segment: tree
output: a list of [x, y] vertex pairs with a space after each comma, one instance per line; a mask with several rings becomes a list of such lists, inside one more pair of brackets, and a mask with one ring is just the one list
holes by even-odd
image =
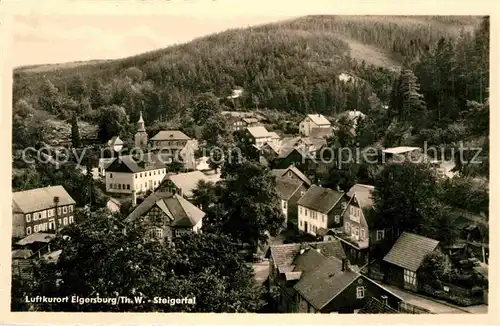
[[77, 119], [76, 114], [73, 114], [71, 122], [71, 132], [72, 146], [75, 148], [79, 148], [81, 145], [80, 135], [79, 130], [78, 123]]
[[217, 186], [212, 182], [203, 180], [199, 180], [197, 184], [195, 189], [193, 189], [192, 194], [192, 198], [191, 202], [197, 206], [199, 206], [204, 211], [208, 210], [209, 206], [216, 203], [218, 199], [217, 190]]
[[442, 253], [438, 251], [435, 251], [430, 253], [425, 256], [419, 269], [418, 270], [419, 278], [424, 279], [431, 284], [435, 284], [434, 285], [444, 278], [450, 271], [450, 264], [446, 256]]
[[[245, 312], [256, 311], [260, 306], [260, 290], [256, 285], [251, 267], [247, 266], [237, 253], [237, 248], [227, 237], [211, 234], [187, 234], [175, 241], [173, 246], [169, 246], [160, 241], [145, 238], [148, 227], [142, 218], [131, 223], [125, 223], [119, 215], [111, 215], [103, 210], [91, 213], [89, 217], [78, 213], [76, 223], [64, 228], [53, 244], [63, 249], [56, 264], [49, 265], [39, 261], [35, 267], [33, 281], [29, 283], [28, 295], [42, 295], [63, 297], [68, 296], [111, 298], [127, 295], [134, 303], [121, 302], [117, 304], [96, 303], [79, 305], [74, 303], [38, 304], [33, 308], [45, 311], [78, 311], [193, 312]], [[183, 303], [174, 305], [154, 303], [154, 297], [174, 298], [173, 292], [176, 298], [191, 297], [196, 298], [196, 304]]]
[[391, 116], [389, 117], [396, 118], [403, 122], [410, 122], [414, 123], [422, 120], [422, 118], [426, 113], [426, 105], [423, 96], [420, 92], [420, 86], [417, 82], [417, 78], [411, 69], [403, 69], [399, 77], [395, 82], [392, 89], [390, 108], [389, 106]]
[[61, 104], [61, 100], [58, 88], [48, 79], [45, 79], [42, 86], [41, 93], [44, 95], [39, 97], [38, 101], [41, 108], [46, 111], [54, 114], [58, 113], [60, 104]]
[[377, 216], [376, 220], [379, 228], [393, 227], [401, 232], [406, 230], [411, 232], [420, 228], [426, 223], [428, 218], [432, 218], [433, 215], [434, 199], [437, 195], [436, 176], [425, 164], [406, 162], [404, 163], [395, 163], [387, 164], [375, 179], [375, 189], [373, 193], [374, 208]]
[[217, 97], [212, 93], [203, 93], [195, 97], [193, 101], [193, 115], [194, 123], [198, 125], [202, 125], [210, 118], [220, 112], [222, 108]]
[[223, 184], [224, 186], [221, 197], [221, 202], [225, 211], [222, 229], [226, 233], [230, 235], [235, 239], [251, 245], [256, 249], [259, 241], [267, 241], [269, 235], [275, 236], [283, 225], [284, 221], [284, 217], [281, 211], [280, 202], [279, 198], [276, 192], [276, 184], [275, 177], [271, 174], [270, 170], [255, 162], [244, 159], [242, 161], [234, 162], [227, 162], [223, 165], [222, 172]]
[[98, 137], [103, 143], [108, 141], [111, 138], [115, 136], [121, 135], [128, 130], [128, 117], [124, 109], [124, 108], [114, 105], [113, 106], [107, 107], [102, 110], [98, 128]]

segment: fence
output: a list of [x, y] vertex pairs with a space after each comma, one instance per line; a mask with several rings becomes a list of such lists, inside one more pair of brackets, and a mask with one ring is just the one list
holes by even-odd
[[404, 302], [400, 302], [399, 305], [399, 309], [398, 309], [400, 313], [415, 314], [432, 314], [432, 312], [427, 309], [414, 305]]

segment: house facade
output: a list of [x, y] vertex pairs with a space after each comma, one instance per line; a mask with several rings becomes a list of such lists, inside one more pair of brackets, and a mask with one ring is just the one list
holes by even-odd
[[109, 193], [115, 193], [132, 194], [132, 192], [141, 193], [148, 191], [154, 191], [160, 184], [163, 179], [166, 175], [166, 167], [162, 160], [151, 153], [147, 153], [144, 157], [122, 156], [115, 158], [111, 164], [106, 168], [105, 175], [106, 191]]
[[304, 195], [307, 190], [306, 184], [302, 181], [285, 178], [278, 178], [276, 181], [276, 189], [278, 196], [280, 199], [280, 206], [285, 217], [285, 226], [289, 223], [294, 223], [296, 226], [298, 222], [298, 208], [297, 203], [300, 198]]
[[308, 137], [315, 128], [331, 128], [331, 124], [329, 120], [327, 118], [320, 114], [308, 114], [299, 124], [299, 131], [301, 135]]
[[292, 165], [286, 168], [282, 169], [275, 169], [271, 170], [271, 173], [277, 177], [275, 178], [281, 178], [293, 180], [301, 182], [303, 182], [305, 187], [308, 189], [312, 184], [311, 180], [305, 175], [296, 167]]
[[131, 222], [143, 217], [148, 229], [147, 237], [153, 239], [160, 241], [170, 241], [174, 238], [189, 232], [200, 232], [202, 227], [202, 223], [205, 213], [181, 196], [177, 194], [168, 192], [156, 192], [147, 197], [144, 201], [135, 208], [126, 219], [127, 222]]
[[74, 223], [74, 209], [76, 202], [66, 191], [63, 186], [49, 186], [49, 187], [33, 189], [24, 191], [14, 192], [12, 200], [13, 230], [12, 237], [23, 237], [33, 233], [42, 232], [54, 233], [59, 229], [67, 225]]
[[276, 292], [275, 308], [278, 312], [287, 313], [352, 313], [364, 307], [369, 299], [374, 297], [383, 299], [390, 307], [397, 308], [402, 299], [385, 288], [366, 277], [351, 269], [348, 260], [346, 259], [339, 240], [327, 242], [314, 242], [303, 244], [292, 244], [271, 246], [266, 255], [269, 259], [270, 268], [269, 285]]
[[384, 241], [387, 236], [392, 236], [390, 229], [375, 229], [371, 220], [370, 222], [371, 215], [370, 215], [373, 205], [372, 194], [375, 188], [371, 185], [355, 184], [347, 193], [348, 202], [346, 208], [342, 214], [343, 220], [342, 228], [335, 233], [336, 237], [340, 239], [343, 245], [347, 256], [352, 263], [361, 266], [368, 263], [370, 248]]
[[418, 292], [419, 286], [418, 271], [426, 255], [434, 251], [439, 250], [439, 241], [419, 235], [407, 232], [403, 232], [392, 248], [383, 259], [384, 265], [384, 281], [389, 284], [392, 284], [405, 289]]
[[179, 162], [187, 169], [196, 169], [196, 165], [195, 152], [198, 146], [196, 140], [192, 139], [179, 130], [165, 130], [159, 132], [150, 140], [151, 150], [154, 152], [159, 153], [163, 156], [169, 156], [170, 158], [166, 160], [166, 163], [170, 163], [174, 161]]
[[329, 229], [341, 227], [342, 223], [342, 213], [345, 209], [347, 204], [347, 198], [343, 192], [313, 185], [312, 185], [297, 203], [298, 207], [298, 227], [301, 232], [314, 236], [319, 236], [318, 232], [322, 231], [323, 232]]
[[256, 126], [254, 127], [248, 127], [245, 129], [245, 133], [246, 133], [249, 139], [257, 148], [261, 148], [263, 146], [268, 142], [272, 142], [272, 135], [268, 132], [266, 128], [262, 126]]

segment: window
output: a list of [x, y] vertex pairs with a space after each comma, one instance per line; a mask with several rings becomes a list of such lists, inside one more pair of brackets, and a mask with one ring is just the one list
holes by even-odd
[[47, 211], [45, 210], [40, 213], [41, 215], [41, 219], [45, 219], [47, 216]]
[[63, 214], [66, 214], [67, 212], [67, 206], [65, 206], [61, 209], [63, 209]]
[[358, 286], [356, 289], [356, 298], [359, 299], [363, 299], [365, 296], [365, 287], [363, 286]]
[[34, 225], [34, 231], [35, 233], [38, 232], [38, 225]]
[[305, 207], [304, 212], [305, 210], [304, 215], [307, 216], [308, 209], [306, 208]]
[[48, 225], [48, 229], [50, 230], [54, 230], [55, 228], [55, 221], [56, 220], [52, 219], [50, 221], [49, 219]]
[[68, 212], [71, 212], [69, 213], [73, 212], [73, 206], [71, 205], [69, 206], [68, 207]]
[[151, 172], [149, 172], [149, 176], [151, 176]]
[[58, 207], [57, 209], [58, 215], [61, 215], [61, 207]]
[[345, 224], [345, 229], [346, 233], [350, 234], [350, 229], [351, 231], [350, 227], [350, 223], [346, 221]]
[[127, 190], [130, 190], [130, 184], [127, 184]]
[[74, 222], [74, 217], [73, 216], [69, 216], [69, 224], [75, 223]]
[[283, 208], [286, 209], [287, 209], [287, 202], [285, 201], [283, 201]]
[[357, 238], [359, 237], [359, 227], [355, 226], [357, 227], [354, 227], [352, 228], [354, 237]]
[[326, 216], [322, 214], [322, 222], [324, 222], [325, 217]]
[[38, 219], [38, 213], [33, 213], [33, 221], [37, 221]]
[[49, 211], [48, 209], [47, 215], [49, 218], [54, 216], [55, 214], [55, 209], [50, 209]]
[[302, 228], [302, 221], [301, 219], [299, 223], [300, 225]]
[[145, 184], [145, 188], [147, 188], [147, 181]]
[[65, 217], [63, 219], [63, 224], [66, 225], [68, 224], [68, 219], [69, 218]]
[[135, 175], [135, 179], [137, 179], [138, 175], [136, 173]]
[[302, 208], [303, 207], [299, 206], [299, 213], [302, 214]]
[[305, 191], [301, 191], [300, 193], [301, 197], [305, 194]]
[[338, 223], [336, 224], [340, 223], [340, 215], [335, 215], [334, 219], [335, 217], [335, 223]]
[[292, 173], [290, 170], [288, 173], [288, 177], [292, 178], [290, 177], [292, 177]]
[[30, 222], [31, 220], [31, 214], [27, 214], [25, 215], [26, 221], [26, 222]]
[[384, 238], [384, 230], [377, 230], [376, 237], [377, 241], [383, 240]]
[[26, 234], [29, 235], [32, 233], [32, 229], [29, 225], [26, 229]]
[[363, 228], [361, 228], [360, 236], [361, 240], [364, 240], [366, 236], [365, 233], [365, 229]]
[[59, 225], [59, 227], [62, 223], [62, 220], [60, 219], [58, 219]]
[[111, 172], [110, 174], [110, 178], [113, 178], [113, 174]]
[[139, 174], [140, 178], [142, 178], [142, 173]]
[[341, 204], [341, 208], [344, 209], [347, 207], [347, 203], [346, 202], [342, 202]]
[[416, 285], [416, 273], [412, 271], [404, 269], [404, 282], [407, 284]]

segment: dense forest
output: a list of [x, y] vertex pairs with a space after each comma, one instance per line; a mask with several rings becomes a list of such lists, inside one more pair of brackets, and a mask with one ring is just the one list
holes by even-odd
[[[315, 111], [332, 117], [347, 110], [357, 109], [371, 117], [366, 126], [370, 131], [364, 142], [371, 143], [382, 140], [388, 145], [402, 143], [419, 145], [425, 140], [433, 144], [451, 144], [462, 138], [482, 142], [481, 137], [488, 136], [489, 18], [464, 16], [388, 16], [309, 16], [291, 20], [242, 29], [234, 29], [197, 39], [191, 42], [119, 60], [91, 62], [66, 68], [56, 66], [43, 69], [18, 68], [14, 72], [13, 100], [14, 140], [19, 142], [17, 149], [43, 140], [50, 131], [45, 129], [44, 120], [61, 120], [73, 125], [75, 118], [97, 126], [113, 125], [113, 129], [98, 133], [104, 138], [115, 132], [132, 132], [141, 110], [150, 131], [158, 129], [158, 123], [191, 131], [199, 95], [208, 94], [225, 99], [234, 88], [243, 87], [243, 95], [235, 101], [225, 101], [225, 105], [239, 109], [257, 109], [296, 115]], [[370, 60], [374, 51], [387, 58], [388, 65]]]

